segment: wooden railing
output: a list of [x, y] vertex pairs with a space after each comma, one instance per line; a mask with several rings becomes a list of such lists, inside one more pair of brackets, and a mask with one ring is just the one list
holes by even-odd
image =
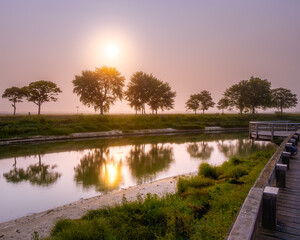
[[265, 136], [263, 137], [269, 136], [269, 140], [273, 140], [275, 136], [276, 137], [281, 137], [285, 138], [286, 137], [291, 133], [297, 131], [300, 127], [300, 123], [292, 123], [289, 121], [253, 121], [249, 122], [249, 137], [259, 139], [261, 135], [262, 136]]
[[274, 187], [276, 183], [276, 185], [281, 184], [279, 179], [275, 178], [281, 175], [275, 173], [282, 165], [286, 170], [287, 166], [282, 164], [285, 157], [288, 142], [292, 141], [294, 140], [290, 140], [295, 137], [296, 132], [292, 132], [281, 144], [261, 172], [259, 176], [249, 192], [246, 198], [234, 223], [228, 233], [225, 239], [230, 240], [247, 240], [254, 239], [259, 225], [262, 220], [263, 213], [263, 209], [262, 205], [265, 194], [267, 187]]

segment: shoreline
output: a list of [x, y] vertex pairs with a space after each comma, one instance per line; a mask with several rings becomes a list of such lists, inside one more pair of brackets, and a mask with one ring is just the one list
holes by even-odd
[[128, 132], [124, 132], [120, 130], [115, 130], [103, 132], [94, 132], [78, 133], [74, 133], [69, 135], [57, 136], [34, 136], [26, 138], [13, 138], [0, 140], [0, 146], [27, 144], [47, 142], [54, 142], [75, 140], [82, 139], [97, 139], [118, 137], [137, 136], [159, 135], [172, 134], [181, 134], [212, 133], [235, 132], [241, 132], [241, 131], [245, 132], [250, 129], [247, 127], [232, 128], [212, 127], [206, 127], [203, 129], [193, 129], [179, 130], [171, 128], [159, 129], [135, 130]]
[[148, 193], [152, 194], [156, 194], [161, 197], [168, 193], [172, 194], [176, 193], [178, 178], [184, 176], [190, 176], [196, 174], [196, 172], [166, 178], [143, 184], [130, 187], [125, 189], [115, 190], [111, 192], [86, 199], [82, 199], [62, 206], [37, 213], [32, 214], [12, 220], [6, 222], [0, 223], [0, 240], [15, 239], [31, 239], [33, 233], [37, 232], [40, 238], [49, 236], [50, 232], [56, 221], [66, 218], [75, 219], [82, 217], [87, 211], [97, 209], [106, 206], [110, 206], [121, 203], [124, 195], [128, 201], [133, 201], [137, 199], [137, 195], [139, 194], [144, 198]]

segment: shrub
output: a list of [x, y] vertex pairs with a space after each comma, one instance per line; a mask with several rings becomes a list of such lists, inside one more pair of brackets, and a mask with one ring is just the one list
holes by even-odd
[[199, 168], [199, 175], [201, 175], [207, 178], [218, 179], [219, 174], [217, 172], [217, 168], [216, 166], [212, 166], [207, 163], [202, 163]]

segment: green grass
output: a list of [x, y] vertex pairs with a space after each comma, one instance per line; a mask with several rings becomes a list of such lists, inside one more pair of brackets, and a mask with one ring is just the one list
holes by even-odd
[[83, 115], [77, 116], [71, 115], [25, 116], [0, 116], [0, 139], [16, 137], [26, 137], [38, 135], [42, 135], [46, 136], [53, 135], [67, 135], [73, 133], [104, 131], [119, 129], [125, 132], [130, 132], [131, 130], [150, 129], [175, 128], [176, 129], [201, 129], [207, 126], [236, 127], [248, 127], [249, 121], [258, 120], [290, 120], [296, 122], [300, 122], [300, 114], [258, 114], [254, 115], [250, 114], [246, 114], [242, 115], [238, 114], [227, 114], [223, 115], [217, 114], [164, 114], [162, 115], [107, 115], [103, 116], [95, 115]]
[[159, 198], [155, 195], [147, 195], [144, 199], [139, 195], [137, 201], [129, 202], [124, 198], [122, 203], [111, 207], [107, 207], [91, 211], [80, 219], [74, 220], [66, 219], [58, 221], [52, 230], [51, 235], [47, 240], [71, 239], [87, 239], [91, 240], [96, 239], [209, 239], [223, 239], [234, 220], [247, 194], [263, 167], [274, 152], [274, 150], [256, 153], [245, 159], [234, 157], [220, 166], [210, 166], [207, 164], [200, 165], [198, 174], [196, 176], [180, 178], [177, 186], [178, 190], [177, 194], [169, 195]]

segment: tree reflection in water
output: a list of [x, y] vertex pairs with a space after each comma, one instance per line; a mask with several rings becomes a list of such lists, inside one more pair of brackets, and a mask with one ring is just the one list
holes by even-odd
[[132, 175], [137, 179], [137, 183], [140, 184], [154, 179], [157, 173], [169, 168], [170, 164], [174, 161], [173, 150], [172, 146], [167, 146], [163, 144], [159, 144], [155, 143], [156, 144], [151, 144], [149, 149], [147, 150], [149, 145], [143, 144], [134, 145], [130, 151], [128, 156], [125, 158], [128, 164]]
[[230, 141], [226, 140], [222, 140], [218, 141], [217, 146], [219, 151], [223, 153], [227, 158], [229, 158], [233, 156], [248, 156], [255, 152], [262, 150], [273, 149], [275, 147], [267, 142], [256, 142], [252, 139], [235, 139], [237, 140], [232, 140]]
[[24, 181], [29, 181], [32, 185], [48, 186], [56, 182], [61, 175], [60, 173], [53, 171], [57, 166], [55, 165], [50, 166], [50, 165], [43, 164], [41, 161], [41, 155], [39, 154], [38, 153], [39, 163], [31, 165], [29, 165], [25, 171], [23, 168], [17, 168], [17, 162], [15, 157], [15, 161], [13, 165], [14, 168], [7, 173], [2, 174], [6, 178], [7, 182], [16, 183], [18, 183]]
[[192, 158], [197, 158], [202, 160], [206, 160], [210, 158], [211, 155], [213, 150], [214, 150], [213, 147], [210, 146], [209, 147], [208, 142], [201, 141], [203, 142], [193, 143], [188, 144], [187, 148], [187, 152], [189, 153]]
[[110, 157], [108, 148], [104, 147], [97, 149], [89, 153], [82, 157], [78, 166], [74, 168], [75, 174], [75, 179], [77, 183], [81, 184], [85, 188], [95, 187], [96, 191], [104, 192], [118, 188], [120, 184], [122, 179], [121, 170], [122, 164], [121, 160], [117, 161], [112, 157]]

